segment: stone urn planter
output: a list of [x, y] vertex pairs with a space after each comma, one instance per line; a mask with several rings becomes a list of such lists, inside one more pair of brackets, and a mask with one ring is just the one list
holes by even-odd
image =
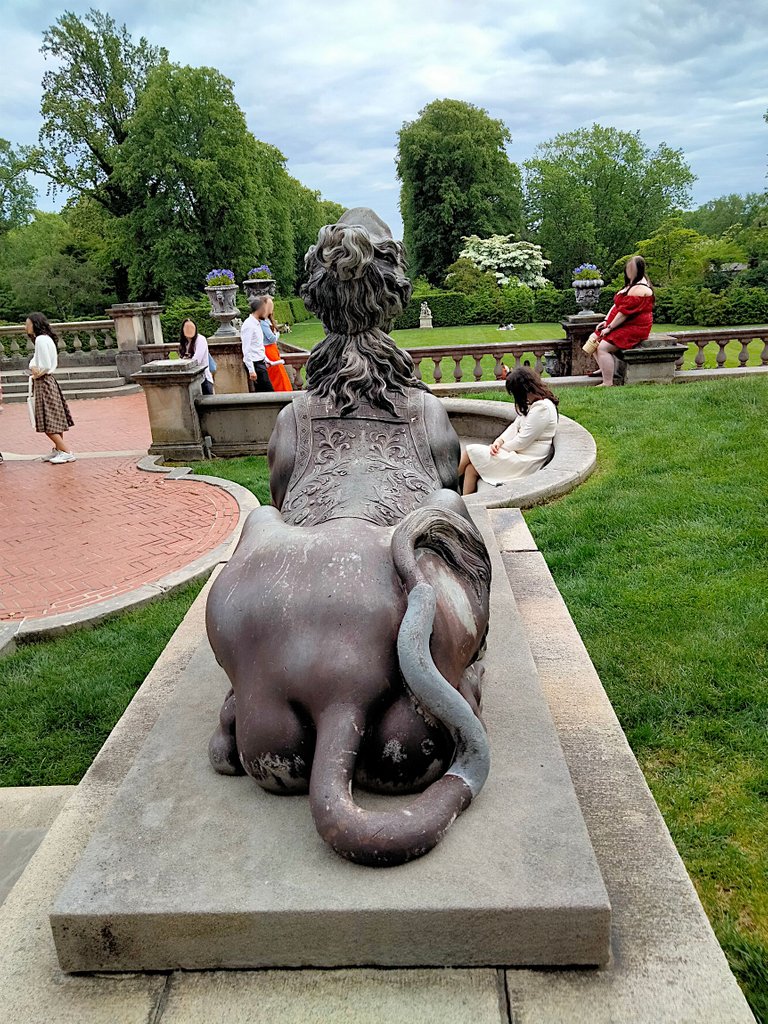
[[242, 285], [248, 300], [264, 295], [269, 295], [274, 297], [276, 292], [276, 281], [272, 278], [250, 278], [243, 281]]
[[594, 308], [598, 303], [601, 290], [604, 284], [602, 279], [597, 278], [595, 279], [585, 279], [572, 281], [577, 303], [580, 307], [580, 311], [578, 315], [592, 315], [596, 312]]
[[238, 287], [235, 283], [231, 285], [215, 285], [204, 288], [211, 304], [211, 315], [220, 325], [213, 337], [220, 338], [233, 336], [237, 333], [231, 322], [240, 315], [236, 303]]

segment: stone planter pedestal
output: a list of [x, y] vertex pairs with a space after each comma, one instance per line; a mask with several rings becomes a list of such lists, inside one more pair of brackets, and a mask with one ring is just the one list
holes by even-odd
[[570, 355], [561, 361], [562, 372], [558, 376], [577, 376], [589, 374], [598, 367], [595, 358], [583, 352], [582, 347], [595, 328], [604, 318], [601, 314], [591, 313], [580, 313], [565, 318], [561, 323], [567, 339], [571, 344]]
[[149, 454], [161, 456], [165, 460], [177, 462], [195, 461], [205, 459], [206, 455], [199, 418], [195, 406], [195, 400], [202, 396], [202, 381], [204, 377], [204, 368], [192, 360], [156, 360], [145, 364], [131, 378], [144, 389], [147, 402], [152, 438]]
[[686, 351], [686, 346], [679, 344], [671, 335], [656, 333], [632, 349], [624, 351], [617, 357], [617, 376], [621, 375], [620, 371], [624, 368], [624, 383], [629, 384], [646, 382], [671, 383], [675, 376], [675, 364], [682, 353]]
[[217, 394], [238, 394], [249, 392], [248, 377], [242, 358], [241, 338], [237, 335], [221, 341], [215, 336], [209, 340], [209, 350], [217, 365], [217, 370], [214, 376], [214, 386]]
[[116, 366], [118, 374], [126, 380], [141, 369], [143, 360], [137, 345], [163, 344], [163, 335], [159, 316], [164, 307], [152, 302], [116, 304], [105, 311], [114, 320], [117, 345]]

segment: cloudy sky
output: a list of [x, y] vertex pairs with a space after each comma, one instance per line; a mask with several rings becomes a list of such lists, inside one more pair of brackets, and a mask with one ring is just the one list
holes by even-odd
[[[278, 146], [287, 157], [289, 170], [306, 185], [347, 206], [371, 205], [399, 232], [398, 187], [394, 163], [397, 130], [432, 99], [448, 97], [471, 101], [505, 122], [513, 135], [510, 157], [520, 163], [531, 156], [537, 144], [557, 134], [596, 122], [637, 131], [652, 148], [662, 141], [682, 149], [695, 174], [694, 205], [729, 192], [762, 191], [766, 186], [768, 127], [761, 117], [768, 107], [768, 0], [673, 0], [628, 4], [597, 0], [430, 0], [325, 0], [260, 0], [220, 2], [192, 0], [102, 0], [101, 6], [134, 34], [166, 47], [175, 63], [214, 66], [234, 80], [236, 97], [257, 137]], [[81, 14], [99, 3], [0, 0], [0, 135], [16, 144], [35, 142], [39, 126], [40, 83], [46, 64], [39, 50], [42, 32], [66, 9]], [[56, 209], [41, 183], [41, 207]]]

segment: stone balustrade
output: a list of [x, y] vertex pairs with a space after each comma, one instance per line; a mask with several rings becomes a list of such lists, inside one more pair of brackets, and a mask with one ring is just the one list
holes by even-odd
[[[103, 351], [117, 348], [114, 319], [102, 319], [61, 323], [57, 322], [51, 325], [58, 337], [58, 354]], [[23, 324], [0, 327], [0, 359], [4, 353], [6, 359], [23, 358], [31, 355], [34, 351], [34, 341], [27, 337]]]
[[[530, 362], [533, 369], [540, 373], [545, 369], [545, 357], [552, 355], [558, 360], [569, 351], [569, 342], [561, 340], [521, 342], [496, 342], [484, 344], [411, 347], [406, 349], [414, 361], [417, 379], [423, 379], [422, 366], [426, 369], [431, 365], [434, 383], [451, 382], [494, 380], [503, 380], [502, 367], [505, 363], [512, 369]], [[284, 352], [284, 358], [297, 390], [305, 387], [305, 367], [310, 352]], [[465, 379], [466, 369], [462, 361], [466, 359], [471, 359], [473, 364], [469, 372], [469, 377]], [[493, 365], [483, 364], [484, 360], [491, 360]], [[450, 365], [442, 366], [447, 359]]]
[[[730, 342], [739, 342], [738, 367], [745, 367], [749, 365], [750, 359], [749, 344], [753, 341], [761, 341], [763, 346], [759, 356], [761, 366], [768, 366], [768, 325], [755, 328], [737, 328], [668, 332], [670, 336], [686, 346], [694, 344], [697, 350], [694, 362], [695, 370], [705, 369], [707, 358], [705, 351], [708, 346], [715, 345], [717, 349], [714, 361], [716, 368], [723, 368], [727, 359], [726, 348]], [[684, 352], [677, 358], [676, 367], [678, 371], [683, 370]]]

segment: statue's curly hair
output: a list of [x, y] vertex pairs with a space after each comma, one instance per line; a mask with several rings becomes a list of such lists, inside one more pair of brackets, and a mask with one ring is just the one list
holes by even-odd
[[318, 315], [328, 332], [326, 338], [312, 350], [307, 365], [307, 389], [321, 397], [333, 399], [341, 415], [352, 413], [362, 399], [394, 413], [394, 408], [386, 392], [403, 392], [408, 388], [427, 389], [415, 376], [413, 361], [407, 353], [398, 348], [386, 332], [410, 299], [412, 287], [405, 273], [405, 256], [402, 244], [389, 238], [372, 238], [367, 228], [361, 225], [339, 223], [321, 228], [317, 243], [309, 249], [304, 263], [310, 277], [300, 291], [307, 308]]

